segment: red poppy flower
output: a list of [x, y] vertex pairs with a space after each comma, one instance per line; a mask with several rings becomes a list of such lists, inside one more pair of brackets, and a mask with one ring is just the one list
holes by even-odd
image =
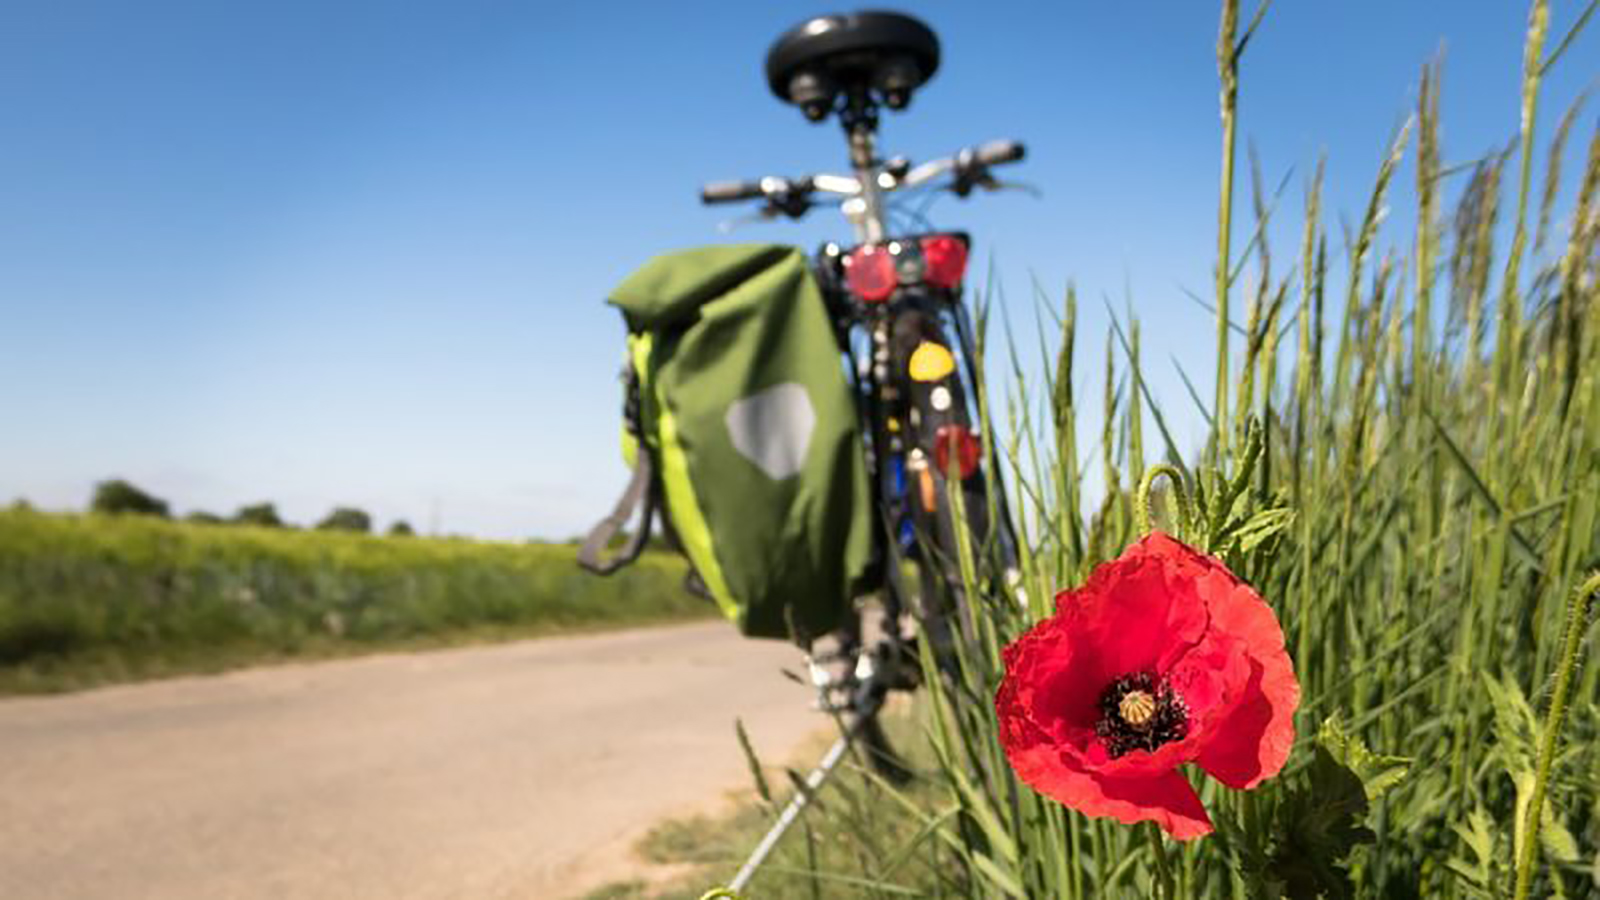
[[1089, 816], [1110, 816], [1126, 824], [1151, 820], [1177, 839], [1192, 839], [1212, 832], [1210, 818], [1178, 766], [1192, 762], [1228, 787], [1246, 790], [1281, 771], [1294, 739], [1293, 715], [1299, 701], [1299, 689], [1278, 622], [1265, 602], [1221, 563], [1161, 533], [1152, 533], [1115, 559], [1096, 568], [1083, 588], [1059, 593], [1055, 611], [1004, 650], [1005, 674], [996, 698], [1002, 746], [1019, 777], [1036, 790]]

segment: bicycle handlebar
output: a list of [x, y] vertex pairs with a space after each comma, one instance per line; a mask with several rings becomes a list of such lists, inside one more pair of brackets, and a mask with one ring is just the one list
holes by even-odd
[[[729, 203], [761, 198], [782, 199], [790, 206], [801, 205], [812, 191], [848, 195], [858, 193], [861, 187], [853, 176], [818, 175], [795, 179], [769, 177], [756, 180], [714, 182], [706, 184], [701, 188], [701, 200], [706, 205]], [[972, 184], [981, 182], [985, 168], [1018, 161], [1025, 157], [1025, 145], [1015, 140], [996, 140], [974, 147], [965, 148], [952, 156], [929, 161], [917, 166], [906, 175], [883, 188], [887, 190], [915, 186], [947, 172], [955, 172], [954, 189], [964, 197]]]
[[701, 190], [701, 200], [705, 205], [734, 202], [763, 197], [764, 193], [760, 181], [724, 181], [705, 184]]
[[1025, 148], [1022, 142], [1002, 139], [989, 142], [975, 149], [973, 155], [978, 164], [985, 166], [1004, 164], [1021, 160], [1025, 155]]

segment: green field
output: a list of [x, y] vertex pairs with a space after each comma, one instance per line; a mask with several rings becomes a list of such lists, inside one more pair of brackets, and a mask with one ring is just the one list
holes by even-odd
[[687, 619], [712, 614], [712, 606], [682, 591], [683, 566], [676, 558], [651, 554], [609, 579], [580, 571], [571, 546], [499, 543], [183, 523], [148, 517], [56, 514], [0, 509], [0, 692], [56, 690], [102, 682], [218, 669], [266, 660], [327, 655]]

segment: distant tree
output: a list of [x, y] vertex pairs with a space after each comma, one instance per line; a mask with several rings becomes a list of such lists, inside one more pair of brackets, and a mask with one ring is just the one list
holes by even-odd
[[151, 495], [122, 479], [114, 479], [97, 483], [89, 508], [95, 513], [149, 515], [165, 518], [169, 516], [169, 508], [167, 502]]
[[18, 497], [10, 505], [10, 510], [14, 512], [30, 512], [34, 511], [34, 506], [26, 498]]
[[414, 536], [415, 532], [411, 525], [406, 520], [396, 520], [389, 528], [387, 533], [391, 536]]
[[223, 523], [224, 520], [218, 515], [202, 510], [194, 510], [187, 514], [184, 518], [186, 522], [211, 525]]
[[315, 526], [319, 530], [335, 530], [370, 533], [371, 529], [371, 518], [367, 513], [359, 509], [351, 507], [337, 507]]
[[284, 523], [279, 516], [273, 503], [265, 502], [242, 506], [232, 518], [233, 523], [266, 527], [284, 527]]

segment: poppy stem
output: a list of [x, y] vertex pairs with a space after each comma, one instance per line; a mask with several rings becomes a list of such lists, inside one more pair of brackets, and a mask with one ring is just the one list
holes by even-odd
[[1529, 893], [1536, 864], [1541, 834], [1546, 791], [1567, 708], [1567, 698], [1583, 638], [1587, 630], [1589, 603], [1595, 595], [1600, 594], [1600, 572], [1595, 572], [1573, 594], [1567, 611], [1562, 649], [1543, 733], [1533, 793], [1527, 812], [1527, 820], [1518, 860], [1514, 893], [1515, 900], [1525, 900]]
[[1152, 822], [1145, 822], [1146, 833], [1156, 864], [1156, 879], [1160, 886], [1159, 896], [1167, 900], [1173, 900], [1176, 896], [1172, 873], [1158, 827]]
[[1188, 496], [1182, 472], [1173, 465], [1163, 463], [1154, 465], [1147, 470], [1138, 488], [1135, 498], [1137, 521], [1140, 537], [1152, 531], [1150, 507], [1150, 496], [1155, 479], [1164, 474], [1172, 483], [1172, 493], [1176, 500], [1174, 531], [1180, 536], [1191, 516]]

